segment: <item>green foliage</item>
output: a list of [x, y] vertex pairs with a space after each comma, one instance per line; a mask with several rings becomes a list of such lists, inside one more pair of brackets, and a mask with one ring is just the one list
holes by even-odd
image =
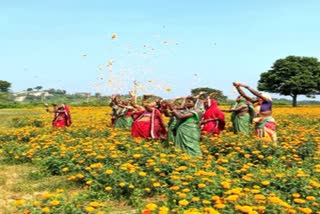
[[11, 86], [11, 83], [3, 80], [0, 80], [0, 92], [8, 92]]
[[315, 95], [320, 93], [320, 63], [317, 58], [308, 57], [289, 56], [284, 59], [279, 59], [275, 62], [270, 70], [261, 74], [258, 83], [258, 89], [263, 91], [267, 91], [273, 93], [280, 93], [280, 95], [291, 96], [293, 99], [293, 106], [296, 106], [297, 98], [298, 95], [305, 95], [311, 98]]
[[224, 96], [222, 91], [219, 90], [206, 87], [199, 87], [201, 88], [196, 88], [191, 90], [191, 94], [193, 95], [197, 95], [201, 92], [206, 92], [207, 94], [208, 95], [212, 94], [211, 97], [219, 101], [220, 102], [226, 102], [227, 100], [227, 96]]

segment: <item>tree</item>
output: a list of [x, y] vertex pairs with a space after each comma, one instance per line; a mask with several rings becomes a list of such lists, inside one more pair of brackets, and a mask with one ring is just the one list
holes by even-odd
[[258, 90], [266, 91], [269, 92], [292, 97], [292, 105], [293, 107], [297, 106], [297, 99], [298, 95], [305, 95], [308, 97], [314, 98], [315, 95], [320, 93], [320, 63], [317, 58], [309, 57], [289, 56], [284, 59], [280, 59], [276, 60], [270, 70], [261, 74], [258, 83]]
[[225, 102], [227, 100], [227, 96], [224, 96], [222, 91], [219, 90], [206, 87], [199, 87], [201, 88], [196, 88], [191, 90], [191, 94], [194, 95], [196, 95], [200, 93], [201, 92], [206, 92], [208, 94], [212, 94], [212, 98], [213, 96], [217, 101], [221, 102]]
[[44, 87], [40, 86], [36, 86], [38, 87], [34, 87], [34, 89], [38, 90], [38, 91], [42, 89]]
[[28, 93], [29, 91], [33, 91], [33, 89], [31, 88], [27, 88]]
[[11, 83], [3, 80], [0, 80], [0, 92], [8, 92], [11, 86]]

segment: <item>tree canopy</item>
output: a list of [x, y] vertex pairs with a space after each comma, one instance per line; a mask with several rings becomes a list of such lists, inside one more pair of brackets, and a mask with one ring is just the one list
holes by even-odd
[[312, 98], [316, 95], [320, 93], [320, 63], [317, 58], [311, 57], [288, 56], [287, 58], [281, 59], [276, 60], [270, 70], [266, 72], [261, 73], [260, 78], [258, 82], [258, 90], [266, 91], [269, 92], [292, 97], [292, 106], [297, 106], [297, 95], [305, 95]]
[[201, 92], [206, 92], [208, 94], [212, 94], [212, 96], [210, 96], [217, 100], [221, 102], [225, 102], [227, 100], [227, 96], [223, 95], [223, 92], [219, 90], [206, 87], [199, 87], [201, 88], [196, 88], [191, 90], [191, 94], [193, 95], [197, 95]]
[[11, 86], [11, 83], [3, 80], [0, 80], [0, 92], [8, 92]]

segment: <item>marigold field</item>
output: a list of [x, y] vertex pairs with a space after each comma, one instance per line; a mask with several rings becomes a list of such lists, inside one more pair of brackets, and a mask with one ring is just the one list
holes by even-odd
[[[231, 124], [227, 123], [227, 129], [219, 136], [201, 140], [201, 146], [204, 157], [190, 157], [175, 149], [172, 144], [167, 145], [159, 141], [148, 141], [130, 138], [130, 132], [110, 129], [110, 117], [111, 109], [107, 107], [72, 107], [73, 125], [67, 129], [53, 130], [51, 126], [52, 115], [39, 108], [25, 109], [26, 114], [11, 118], [6, 125], [1, 127], [0, 136], [0, 153], [2, 165], [19, 165], [27, 163], [36, 166], [36, 169], [53, 177], [58, 176], [63, 178], [66, 184], [54, 190], [42, 190], [30, 197], [17, 198], [10, 204], [17, 213], [53, 213], [62, 214], [93, 213], [117, 213], [110, 208], [110, 203], [125, 204], [131, 208], [130, 213], [184, 213], [251, 213], [302, 213], [306, 214], [320, 213], [320, 106], [307, 106], [295, 108], [275, 106], [273, 115], [277, 122], [278, 143], [269, 143], [253, 137], [233, 134], [230, 130]], [[228, 121], [229, 115], [225, 114]]]

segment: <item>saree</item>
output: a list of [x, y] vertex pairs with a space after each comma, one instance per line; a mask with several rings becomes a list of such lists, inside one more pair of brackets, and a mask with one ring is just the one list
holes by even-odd
[[127, 108], [120, 108], [117, 112], [115, 119], [114, 126], [116, 128], [127, 129], [128, 131], [131, 127], [133, 122], [132, 114], [132, 110]]
[[276, 126], [276, 122], [274, 118], [271, 116], [267, 116], [269, 117], [260, 117], [254, 118], [253, 123], [254, 121], [255, 127], [255, 133], [257, 137], [264, 138], [266, 141], [271, 142], [277, 142]]
[[56, 110], [54, 114], [54, 118], [52, 122], [52, 124], [54, 128], [59, 128], [67, 126], [70, 126], [72, 123], [70, 111], [69, 105], [68, 107], [66, 104], [63, 104]]
[[191, 117], [182, 122], [181, 121], [177, 121], [176, 134], [174, 143], [176, 147], [180, 149], [186, 153], [190, 155], [195, 156], [197, 155], [202, 156], [202, 153], [200, 147], [200, 129], [198, 123], [199, 125], [200, 120], [199, 113], [195, 111], [191, 111], [192, 114], [193, 112], [193, 117]]
[[154, 109], [150, 112], [149, 112], [145, 110], [135, 113], [134, 118], [131, 129], [131, 133], [132, 137], [139, 137], [147, 139], [164, 139], [167, 137], [167, 133], [161, 113], [158, 109]]
[[[231, 117], [234, 133], [240, 133], [249, 134], [250, 132], [250, 122], [251, 118], [249, 112], [245, 113], [246, 114], [241, 114], [238, 112], [232, 112]], [[247, 107], [247, 104], [245, 100], [240, 100], [240, 101], [235, 103], [235, 105], [231, 108], [235, 109], [241, 107], [239, 106], [243, 106]]]
[[[203, 135], [215, 135], [215, 134], [219, 135], [222, 130], [224, 130], [225, 126], [225, 117], [223, 112], [218, 108], [218, 104], [216, 100], [214, 99], [209, 99], [208, 103], [208, 107], [204, 114], [203, 113], [202, 121], [204, 121], [205, 122], [201, 128], [202, 134]], [[215, 120], [209, 120], [211, 119], [217, 119]]]

